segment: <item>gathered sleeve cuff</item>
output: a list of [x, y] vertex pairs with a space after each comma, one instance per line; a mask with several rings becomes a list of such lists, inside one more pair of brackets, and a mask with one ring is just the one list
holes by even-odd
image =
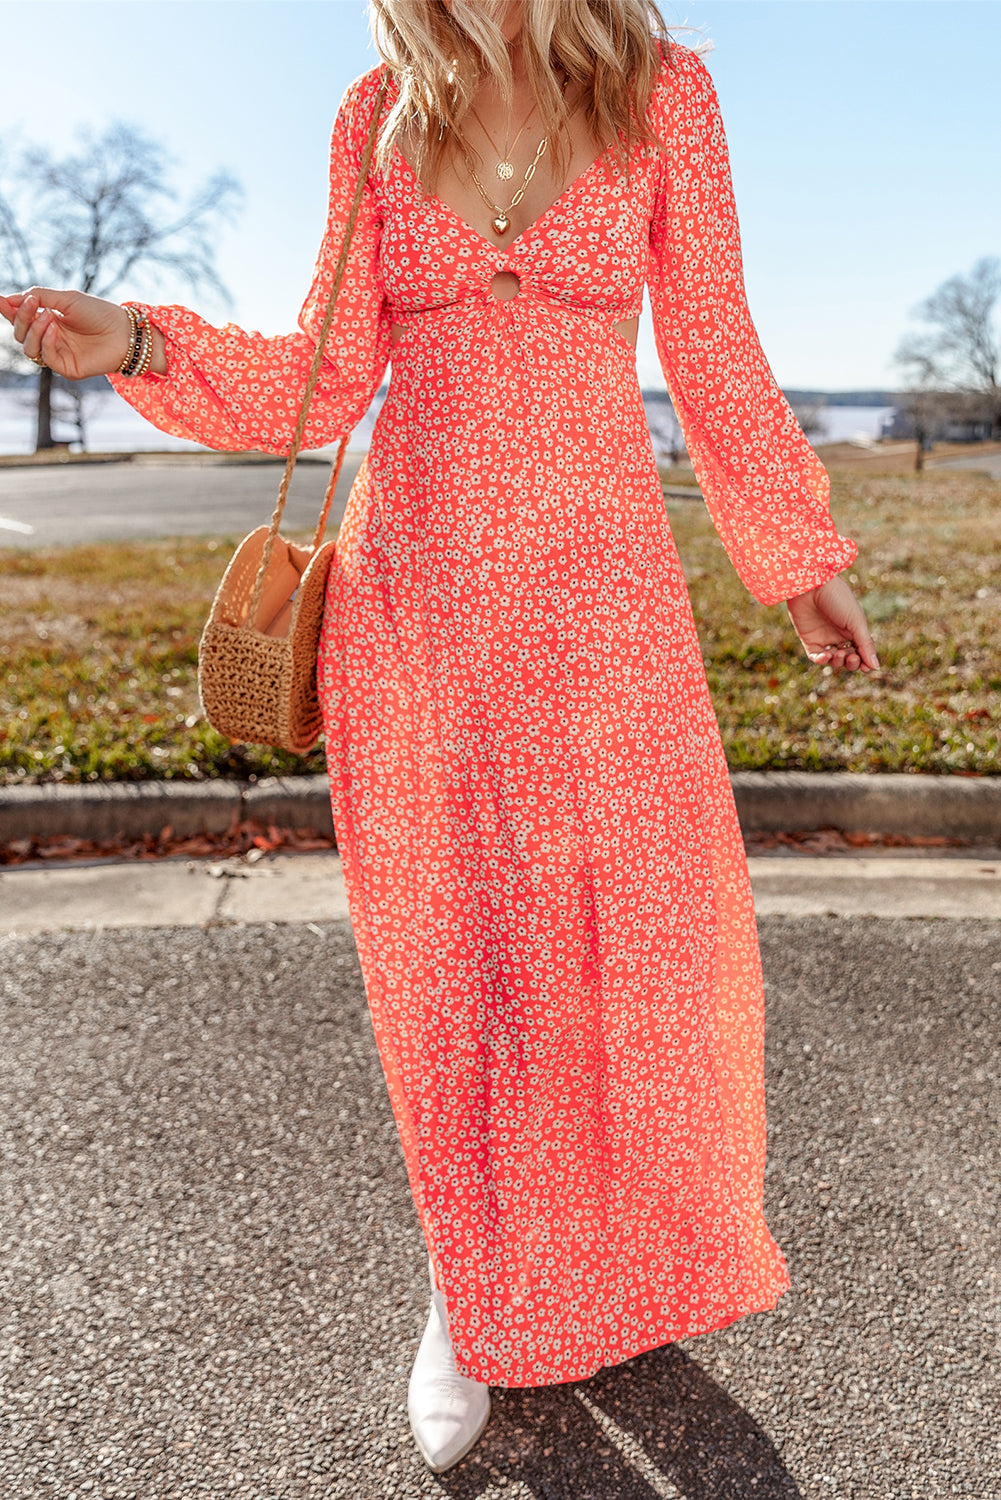
[[[382, 74], [376, 68], [350, 86], [340, 104], [331, 137], [328, 214], [308, 293], [299, 314], [297, 332], [270, 337], [229, 323], [217, 328], [185, 306], [130, 303], [145, 312], [164, 337], [167, 374], [126, 377], [116, 373], [107, 376], [115, 391], [160, 430], [220, 450], [289, 453], [349, 216], [364, 146]], [[347, 266], [310, 405], [303, 440], [304, 449], [323, 447], [351, 431], [367, 410], [384, 376], [390, 349], [390, 321], [378, 272], [380, 216], [370, 183], [363, 196]]]
[[717, 532], [744, 585], [761, 604], [773, 604], [805, 592], [848, 567], [857, 557], [856, 542], [839, 534], [830, 515], [830, 478], [800, 427], [767, 362], [749, 312], [727, 144], [715, 88], [707, 67], [692, 50], [673, 44], [651, 99], [650, 121], [665, 146], [651, 224], [649, 288], [658, 356], [692, 463]]

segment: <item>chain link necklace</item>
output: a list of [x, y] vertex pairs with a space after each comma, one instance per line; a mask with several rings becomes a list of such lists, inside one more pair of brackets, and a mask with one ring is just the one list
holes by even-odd
[[491, 221], [493, 228], [498, 235], [503, 235], [510, 227], [510, 210], [519, 205], [535, 173], [538, 163], [546, 149], [548, 144], [548, 137], [543, 137], [531, 162], [525, 172], [523, 183], [506, 208], [495, 203], [490, 197], [477, 176], [469, 155], [465, 153], [465, 164], [475, 185], [489, 208], [493, 211], [494, 216]]
[[[471, 178], [487, 205], [493, 211], [492, 226], [498, 235], [504, 235], [511, 226], [510, 211], [520, 204], [536, 171], [538, 164], [548, 145], [548, 137], [543, 137], [524, 175], [523, 183], [506, 208], [493, 201], [477, 176], [462, 134], [457, 131], [464, 148], [464, 159]], [[514, 171], [506, 150], [497, 165], [496, 171], [500, 180], [509, 180]], [[493, 149], [498, 150], [473, 105], [471, 111], [486, 135]], [[537, 105], [530, 112], [511, 148], [523, 132]], [[561, 88], [564, 95], [570, 78], [565, 78]]]

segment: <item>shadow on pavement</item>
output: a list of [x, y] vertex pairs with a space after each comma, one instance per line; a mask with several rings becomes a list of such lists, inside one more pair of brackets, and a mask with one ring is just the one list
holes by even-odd
[[648, 1497], [682, 1497], [687, 1500], [792, 1500], [802, 1495], [764, 1430], [681, 1349], [670, 1346], [657, 1349], [582, 1382], [544, 1389], [491, 1391], [492, 1418], [477, 1450], [455, 1469], [437, 1478], [440, 1489], [457, 1500], [480, 1500], [493, 1474], [502, 1473], [518, 1495], [557, 1500], [644, 1500]]

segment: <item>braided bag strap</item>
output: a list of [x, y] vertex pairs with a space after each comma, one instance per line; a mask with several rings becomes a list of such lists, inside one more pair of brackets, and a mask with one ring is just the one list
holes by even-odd
[[[294, 431], [291, 449], [287, 459], [255, 583], [248, 619], [251, 628], [256, 620], [270, 559], [281, 521], [296, 460], [301, 447], [309, 407], [321, 368], [324, 346], [346, 270], [353, 233], [358, 218], [367, 175], [374, 149], [378, 123], [390, 76], [387, 71], [379, 90], [361, 161], [352, 204], [325, 314], [319, 333], [300, 411]], [[341, 440], [314, 536], [311, 549], [314, 553], [322, 542], [348, 440], [347, 432]]]

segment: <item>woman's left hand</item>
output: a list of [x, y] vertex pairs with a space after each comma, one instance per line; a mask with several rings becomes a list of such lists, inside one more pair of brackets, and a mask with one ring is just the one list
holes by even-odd
[[880, 664], [864, 613], [848, 584], [839, 574], [830, 580], [786, 601], [793, 624], [809, 659], [819, 665], [829, 665], [836, 670], [840, 669], [869, 671], [880, 670]]

